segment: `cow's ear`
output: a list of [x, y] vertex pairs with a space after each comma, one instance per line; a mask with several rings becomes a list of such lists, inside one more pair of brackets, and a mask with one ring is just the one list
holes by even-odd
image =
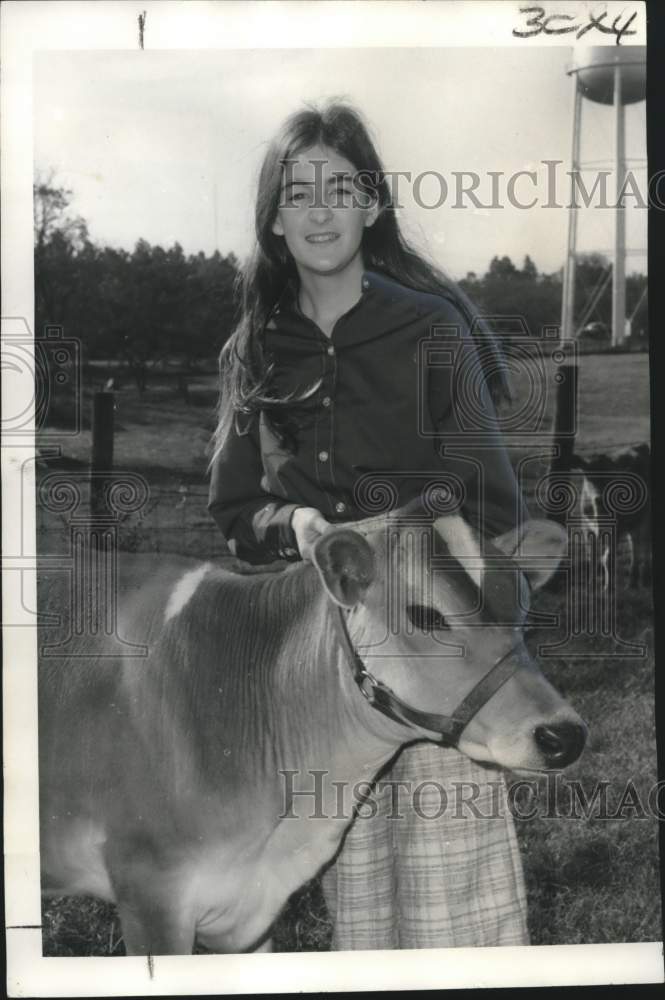
[[348, 529], [332, 529], [321, 535], [314, 545], [311, 558], [319, 573], [326, 589], [334, 601], [341, 606], [351, 608], [360, 601], [374, 578], [375, 568], [374, 554], [366, 539], [358, 533]]
[[541, 587], [553, 576], [566, 549], [568, 537], [565, 529], [558, 522], [542, 519], [535, 519], [528, 521], [523, 525], [493, 539], [493, 544], [503, 553], [512, 557], [521, 567], [533, 589]]

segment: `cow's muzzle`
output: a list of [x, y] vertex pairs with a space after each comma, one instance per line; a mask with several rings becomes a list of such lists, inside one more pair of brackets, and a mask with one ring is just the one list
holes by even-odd
[[562, 722], [551, 725], [539, 725], [534, 732], [534, 740], [537, 748], [541, 754], [548, 769], [562, 769], [577, 760], [584, 748], [588, 734], [586, 727], [583, 723], [567, 722]]

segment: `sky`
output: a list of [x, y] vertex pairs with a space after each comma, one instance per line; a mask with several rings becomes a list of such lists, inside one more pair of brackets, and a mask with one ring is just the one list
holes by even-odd
[[[414, 201], [412, 185], [400, 181], [401, 222], [407, 235], [457, 279], [471, 270], [482, 274], [493, 256], [506, 254], [520, 264], [527, 253], [541, 271], [551, 272], [563, 265], [568, 213], [564, 208], [546, 208], [545, 160], [558, 160], [556, 201], [567, 203], [572, 130], [571, 48], [456, 48], [391, 48], [45, 52], [36, 54], [34, 68], [34, 146], [37, 171], [55, 170], [55, 181], [74, 191], [70, 212], [85, 217], [94, 242], [131, 249], [139, 238], [167, 247], [178, 241], [187, 253], [233, 252], [242, 259], [251, 247], [254, 192], [259, 166], [268, 141], [284, 117], [305, 104], [336, 96], [352, 101], [370, 122], [387, 170], [443, 174], [449, 194], [440, 207], [420, 207]], [[581, 161], [609, 169], [613, 152], [613, 109], [584, 100]], [[577, 249], [609, 252], [613, 241], [613, 212], [605, 207], [580, 211]], [[645, 102], [626, 108], [626, 146], [629, 162], [642, 191], [646, 192]], [[627, 199], [627, 270], [646, 270], [646, 211]], [[477, 171], [481, 178], [477, 193], [483, 204], [492, 203], [491, 171], [499, 172], [499, 208], [455, 207], [455, 171]], [[522, 178], [515, 191], [523, 202], [538, 198], [535, 208], [522, 209], [506, 204], [506, 178], [518, 170], [537, 170], [538, 183]], [[431, 175], [422, 181], [421, 199], [430, 206], [440, 198], [440, 183]]]

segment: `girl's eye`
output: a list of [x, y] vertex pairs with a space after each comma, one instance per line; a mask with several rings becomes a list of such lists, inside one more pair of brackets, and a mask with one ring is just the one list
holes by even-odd
[[347, 200], [351, 198], [353, 191], [347, 183], [342, 185], [338, 185], [335, 190], [336, 197], [340, 200]]
[[443, 630], [450, 630], [450, 627], [441, 613], [432, 607], [419, 605], [409, 605], [407, 608], [407, 614], [412, 624], [421, 631], [428, 632]]
[[312, 198], [312, 193], [309, 188], [304, 186], [296, 187], [295, 186], [286, 192], [286, 203], [290, 205], [307, 203], [306, 202]]

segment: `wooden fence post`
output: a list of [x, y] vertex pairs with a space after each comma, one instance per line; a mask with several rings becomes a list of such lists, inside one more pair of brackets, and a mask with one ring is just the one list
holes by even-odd
[[574, 451], [574, 436], [576, 429], [577, 418], [578, 384], [578, 370], [577, 361], [567, 361], [559, 366], [555, 379], [557, 383], [556, 405], [554, 435], [554, 444], [558, 446], [557, 454], [552, 461], [552, 470], [566, 472], [570, 470]]
[[92, 451], [90, 475], [90, 508], [92, 516], [103, 516], [109, 513], [105, 500], [104, 489], [109, 483], [109, 476], [113, 467], [114, 421], [114, 392], [95, 392], [93, 399], [92, 440]]
[[[559, 365], [555, 377], [557, 387], [553, 442], [557, 450], [551, 462], [550, 472], [561, 475], [569, 473], [573, 462], [574, 444], [577, 421], [578, 381], [578, 371], [577, 360], [567, 360]], [[566, 526], [568, 518], [569, 511], [565, 505], [561, 510], [551, 512], [548, 516]]]

